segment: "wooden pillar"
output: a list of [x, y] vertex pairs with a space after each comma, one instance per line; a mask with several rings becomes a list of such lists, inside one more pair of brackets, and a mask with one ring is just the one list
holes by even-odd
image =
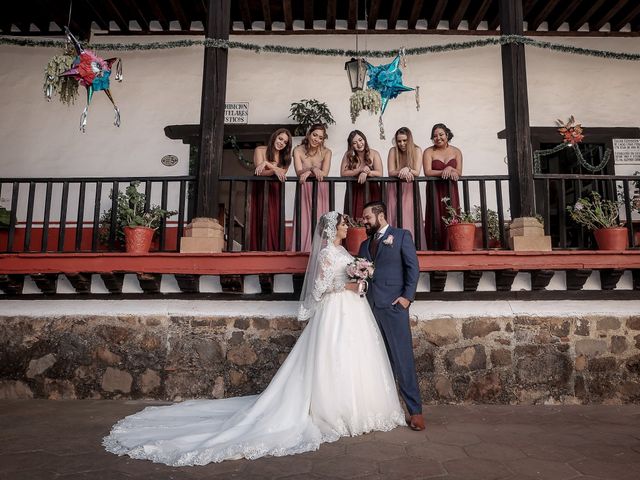
[[[217, 218], [218, 214], [220, 165], [222, 160], [223, 151], [224, 115], [226, 90], [228, 51], [221, 48], [205, 47], [202, 88], [200, 125], [201, 129], [199, 159], [196, 211], [196, 217]], [[229, 39], [230, 13], [230, 0], [208, 0], [208, 10], [207, 23], [205, 27], [206, 38], [221, 39]]]
[[[535, 210], [534, 199], [533, 165], [530, 135], [528, 100], [525, 55], [525, 49], [523, 44], [511, 43], [501, 46], [502, 56], [503, 86], [508, 165], [508, 170], [510, 178], [510, 206], [512, 218], [533, 216]], [[502, 34], [523, 35], [523, 9], [522, 0], [500, 0], [500, 24]]]

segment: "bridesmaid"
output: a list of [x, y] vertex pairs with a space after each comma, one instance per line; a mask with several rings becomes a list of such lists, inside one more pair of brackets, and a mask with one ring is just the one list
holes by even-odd
[[[414, 206], [414, 178], [419, 176], [422, 168], [421, 162], [422, 154], [421, 148], [414, 144], [412, 133], [408, 127], [401, 127], [394, 135], [394, 145], [389, 151], [387, 161], [388, 177], [398, 177], [398, 182], [389, 183], [387, 190], [387, 202], [388, 222], [393, 225], [404, 228], [410, 231], [413, 238], [418, 240], [419, 248], [426, 248], [426, 244], [423, 226], [422, 209], [419, 194], [417, 198], [418, 203]], [[402, 182], [402, 225], [399, 225], [397, 214], [397, 185]], [[415, 217], [418, 217], [418, 239], [415, 231]]]
[[[332, 154], [331, 150], [325, 147], [325, 141], [328, 137], [325, 124], [314, 124], [309, 127], [306, 135], [300, 144], [293, 151], [294, 167], [301, 185], [299, 198], [297, 197], [295, 202], [296, 208], [300, 208], [300, 217], [301, 221], [300, 228], [300, 251], [309, 252], [311, 248], [312, 236], [312, 225], [315, 226], [320, 217], [329, 211], [329, 184], [323, 180], [329, 174]], [[313, 185], [317, 183], [317, 205], [316, 218], [312, 219]], [[296, 252], [296, 216], [294, 212], [293, 232], [291, 250]]]
[[[347, 182], [347, 193], [345, 197], [344, 212], [354, 218], [362, 217], [364, 204], [370, 201], [381, 200], [381, 190], [379, 182], [366, 182], [369, 177], [381, 177], [383, 173], [382, 161], [379, 152], [370, 148], [365, 135], [360, 130], [354, 130], [349, 134], [347, 142], [348, 149], [343, 156], [341, 163], [341, 176], [357, 178], [357, 182]], [[366, 199], [366, 190], [368, 184], [369, 190], [369, 195]], [[351, 191], [351, 202], [349, 202], [349, 191]]]
[[[438, 177], [444, 181], [427, 182], [427, 193], [426, 200], [427, 206], [425, 216], [425, 231], [428, 248], [432, 250], [448, 249], [448, 241], [446, 229], [442, 216], [446, 216], [444, 205], [441, 200], [445, 197], [449, 197], [453, 208], [459, 209], [459, 197], [457, 181], [462, 174], [463, 159], [461, 150], [449, 143], [454, 134], [442, 122], [434, 125], [431, 132], [432, 146], [426, 149], [423, 155], [423, 163], [425, 175], [431, 177]], [[435, 189], [435, 205], [431, 208], [434, 198], [432, 189]], [[431, 213], [435, 210], [435, 218]]]
[[[276, 176], [279, 181], [257, 181], [253, 182], [250, 201], [250, 225], [249, 250], [262, 250], [263, 226], [263, 217], [267, 216], [266, 251], [275, 251], [280, 250], [280, 243], [279, 239], [280, 225], [281, 196], [282, 184], [286, 178], [286, 173], [291, 162], [291, 149], [292, 137], [290, 132], [283, 128], [275, 131], [271, 136], [266, 146], [258, 146], [254, 152], [255, 175], [265, 177]], [[263, 204], [264, 195], [268, 195], [268, 207], [267, 212], [263, 212]]]

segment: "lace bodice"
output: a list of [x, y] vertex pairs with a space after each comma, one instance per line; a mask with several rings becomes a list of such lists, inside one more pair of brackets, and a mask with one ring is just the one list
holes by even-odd
[[353, 261], [353, 257], [341, 246], [337, 247], [333, 245], [329, 245], [320, 252], [318, 260], [319, 264], [319, 273], [316, 279], [313, 290], [313, 296], [319, 302], [324, 294], [343, 291], [348, 279], [346, 272], [347, 265]]

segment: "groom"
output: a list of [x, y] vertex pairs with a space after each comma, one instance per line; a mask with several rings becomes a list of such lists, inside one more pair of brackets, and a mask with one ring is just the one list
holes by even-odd
[[425, 426], [414, 361], [408, 308], [414, 297], [419, 275], [418, 261], [414, 244], [410, 232], [406, 230], [392, 227], [387, 223], [386, 206], [382, 201], [374, 201], [366, 204], [363, 211], [363, 219], [369, 238], [360, 245], [359, 256], [374, 261], [375, 271], [368, 290], [367, 297], [383, 336], [394, 374], [399, 384], [401, 395], [406, 404], [410, 417], [406, 422], [414, 430], [424, 430]]

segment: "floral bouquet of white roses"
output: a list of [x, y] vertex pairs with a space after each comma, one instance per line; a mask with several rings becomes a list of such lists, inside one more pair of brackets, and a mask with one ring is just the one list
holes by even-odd
[[361, 296], [367, 293], [368, 286], [367, 279], [372, 278], [374, 271], [374, 266], [372, 262], [360, 257], [356, 257], [353, 262], [347, 265], [346, 270], [347, 275], [351, 280], [355, 280], [359, 285], [359, 292]]

